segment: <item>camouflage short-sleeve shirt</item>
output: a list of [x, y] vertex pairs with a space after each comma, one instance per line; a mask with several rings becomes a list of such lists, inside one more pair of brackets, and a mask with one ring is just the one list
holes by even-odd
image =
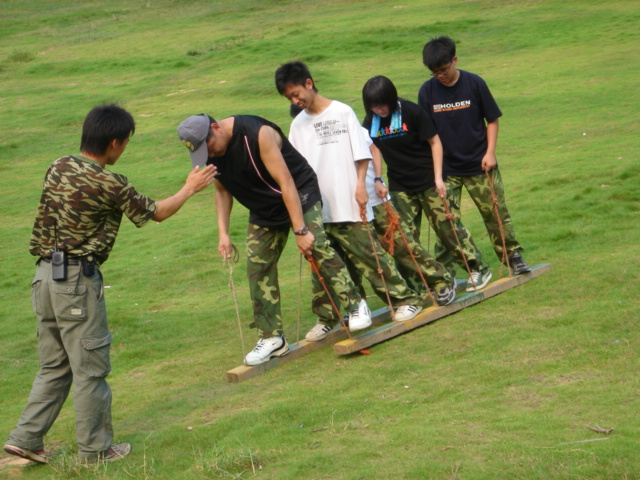
[[49, 257], [54, 247], [56, 234], [58, 249], [66, 251], [69, 256], [95, 255], [99, 263], [106, 261], [115, 242], [123, 214], [139, 228], [154, 216], [158, 204], [148, 197], [139, 193], [125, 176], [113, 173], [103, 167], [98, 163], [81, 156], [67, 156], [53, 162], [46, 173], [44, 184], [30, 243], [30, 251], [32, 255]]

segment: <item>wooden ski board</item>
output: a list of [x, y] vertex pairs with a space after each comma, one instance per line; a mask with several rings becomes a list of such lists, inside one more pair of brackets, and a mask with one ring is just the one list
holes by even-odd
[[[290, 345], [289, 353], [281, 357], [275, 357], [263, 364], [255, 366], [248, 366], [242, 365], [227, 371], [226, 375], [229, 382], [234, 383], [240, 382], [258, 375], [281, 364], [295, 359], [305, 354], [318, 349], [338, 342], [334, 347], [353, 340], [349, 340], [347, 332], [343, 329], [329, 335], [323, 339], [317, 342], [309, 342], [304, 339]], [[383, 325], [381, 328], [396, 325], [404, 325], [399, 323], [395, 323], [387, 324], [391, 319], [389, 309], [385, 307], [372, 312], [372, 326]], [[466, 286], [466, 280], [457, 280], [457, 291], [465, 292]], [[468, 295], [462, 295], [452, 304], [446, 307], [431, 307], [425, 310], [425, 312], [434, 309], [448, 308], [458, 303], [459, 299], [465, 298]], [[532, 273], [524, 274], [533, 278], [544, 272], [533, 273], [545, 265], [541, 265], [532, 268]], [[413, 323], [422, 316], [422, 312], [416, 318], [404, 324]], [[441, 316], [443, 316], [453, 313], [468, 305], [463, 306]], [[358, 338], [378, 330], [379, 329], [371, 330], [360, 336]], [[489, 288], [494, 284], [489, 284], [480, 294]], [[363, 350], [364, 346], [353, 351]], [[412, 326], [412, 328], [417, 328], [421, 324]], [[522, 279], [518, 284], [528, 280]], [[478, 303], [481, 299], [469, 304]], [[379, 342], [368, 343], [372, 345]], [[478, 295], [475, 293], [469, 295]], [[410, 329], [405, 329], [403, 332]], [[513, 277], [516, 279], [520, 277]]]
[[511, 288], [518, 286], [551, 270], [551, 264], [541, 264], [531, 268], [531, 272], [512, 277], [505, 277], [491, 283], [478, 292], [470, 292], [460, 296], [451, 304], [446, 306], [432, 306], [423, 310], [414, 318], [405, 322], [391, 322], [357, 336], [339, 342], [334, 345], [334, 352], [341, 355], [351, 354], [427, 324], [501, 293]]
[[[238, 383], [249, 378], [256, 376], [282, 363], [290, 361], [312, 351], [348, 338], [347, 332], [343, 329], [329, 335], [320, 341], [316, 342], [309, 342], [304, 339], [298, 342], [291, 344], [289, 353], [282, 357], [276, 357], [263, 364], [255, 366], [247, 366], [243, 365], [227, 371], [227, 380], [232, 383]], [[389, 308], [385, 307], [372, 312], [372, 325], [380, 325], [389, 322], [391, 319]], [[466, 280], [457, 280], [457, 292], [466, 290]]]

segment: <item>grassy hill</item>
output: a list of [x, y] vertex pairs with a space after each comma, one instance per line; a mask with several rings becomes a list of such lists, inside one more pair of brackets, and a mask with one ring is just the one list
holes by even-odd
[[[631, 1], [472, 1], [408, 0], [403, 2], [325, 1], [121, 1], [0, 1], [0, 341], [0, 432], [8, 436], [23, 408], [37, 368], [37, 342], [29, 289], [34, 270], [28, 244], [43, 176], [51, 160], [78, 151], [83, 116], [97, 103], [116, 101], [133, 113], [138, 127], [126, 153], [112, 169], [125, 175], [143, 192], [159, 200], [178, 191], [189, 170], [188, 155], [176, 136], [177, 125], [189, 115], [205, 112], [217, 118], [244, 112], [264, 116], [289, 130], [289, 105], [276, 91], [272, 74], [280, 64], [297, 58], [308, 63], [322, 95], [349, 103], [362, 118], [361, 88], [368, 78], [383, 73], [395, 82], [401, 96], [413, 101], [428, 72], [421, 62], [422, 45], [433, 36], [448, 34], [458, 43], [459, 68], [483, 75], [503, 111], [497, 153], [516, 230], [530, 264], [552, 263], [551, 273], [416, 331], [374, 347], [370, 356], [339, 357], [326, 347], [240, 384], [227, 384], [224, 373], [242, 362], [243, 354], [227, 268], [218, 257], [213, 188], [194, 197], [175, 218], [138, 229], [125, 220], [112, 256], [103, 268], [113, 345], [111, 384], [116, 441], [131, 441], [134, 452], [123, 461], [89, 471], [75, 467], [76, 449], [71, 397], [45, 441], [55, 455], [51, 465], [17, 468], [0, 456], [0, 478], [147, 478], [154, 479], [248, 478], [279, 479], [640, 479], [638, 317], [640, 206], [638, 59], [640, 8]], [[310, 312], [308, 275], [291, 241], [280, 265], [286, 335], [296, 341], [299, 290], [302, 333], [316, 323]], [[243, 259], [233, 270], [246, 349], [255, 343]], [[465, 196], [463, 218], [498, 276], [500, 269], [475, 208]], [[232, 220], [232, 238], [243, 254], [247, 212], [236, 204]], [[609, 437], [586, 429], [586, 425], [616, 428]]]

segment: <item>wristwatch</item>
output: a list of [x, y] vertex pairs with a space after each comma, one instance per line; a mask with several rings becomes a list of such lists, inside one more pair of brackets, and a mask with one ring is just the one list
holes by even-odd
[[374, 183], [376, 181], [378, 181], [384, 184], [384, 179], [381, 177], [375, 177], [374, 179]]
[[297, 235], [301, 236], [306, 235], [309, 231], [308, 227], [304, 226], [299, 229], [295, 231], [294, 232], [295, 235]]

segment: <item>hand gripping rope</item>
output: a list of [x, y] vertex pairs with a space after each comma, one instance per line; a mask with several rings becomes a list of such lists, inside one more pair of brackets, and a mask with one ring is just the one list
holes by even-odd
[[232, 245], [233, 254], [230, 258], [223, 257], [223, 267], [228, 265], [229, 269], [229, 286], [232, 292], [236, 312], [236, 316], [240, 335], [243, 359], [246, 355], [245, 347], [239, 310], [236, 291], [233, 279], [233, 264], [239, 262], [239, 253], [237, 247], [234, 245]]
[[362, 205], [360, 208], [360, 215], [364, 225], [365, 225], [370, 241], [372, 249], [372, 253], [376, 261], [378, 269], [377, 270], [382, 282], [385, 292], [388, 306], [392, 320], [396, 321], [395, 320], [395, 312], [392, 306], [389, 293], [380, 263], [376, 250], [375, 245], [371, 231], [371, 229], [368, 223], [366, 212], [366, 206]]
[[382, 244], [387, 246], [387, 250], [392, 257], [394, 253], [394, 230], [399, 232], [408, 251], [419, 275], [424, 285], [425, 289], [428, 293], [434, 305], [435, 305], [435, 300], [421, 269], [408, 243], [408, 241], [400, 225], [399, 217], [388, 200], [384, 200], [383, 204], [387, 212], [389, 220], [389, 225], [386, 232], [380, 240]]
[[449, 221], [457, 243], [461, 255], [464, 261], [470, 279], [473, 285], [474, 289], [476, 288], [475, 280], [474, 280], [466, 257], [463, 250], [455, 227], [452, 220], [460, 218], [455, 216], [451, 213], [446, 200], [444, 197], [440, 197], [446, 213], [446, 217]]
[[495, 193], [494, 184], [494, 177], [495, 169], [491, 169], [491, 176], [486, 170], [485, 172], [490, 188], [495, 216], [498, 222], [502, 243], [503, 248], [501, 261], [500, 274], [502, 277], [502, 269], [503, 265], [506, 265], [508, 270], [509, 275], [511, 275], [512, 271], [508, 261], [508, 256], [507, 252], [505, 235], [503, 226], [502, 221], [499, 214], [499, 207], [497, 197]]
[[317, 276], [325, 291], [344, 329], [346, 329], [349, 339], [353, 338], [352, 337], [348, 327], [345, 323], [340, 311], [336, 305], [325, 282], [320, 272], [320, 268], [316, 260], [312, 256], [311, 254], [306, 254], [305, 257], [311, 265], [312, 269]]

